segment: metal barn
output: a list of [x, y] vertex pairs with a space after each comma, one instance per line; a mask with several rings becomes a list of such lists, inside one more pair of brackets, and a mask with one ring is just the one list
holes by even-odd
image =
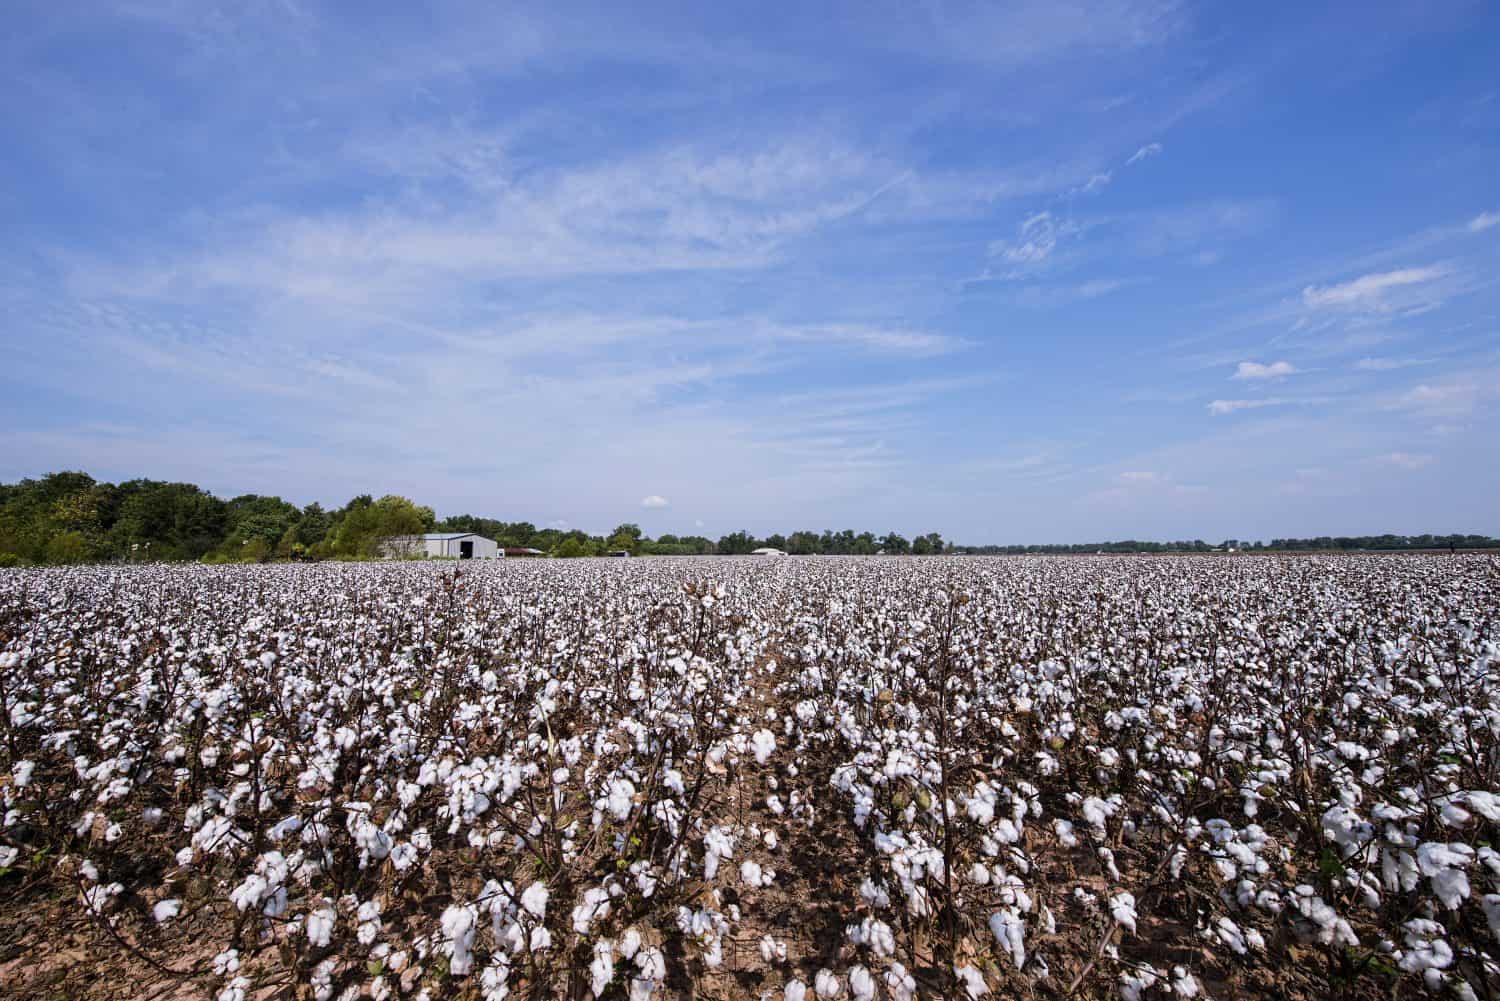
[[393, 540], [388, 548], [393, 556], [425, 556], [431, 558], [443, 557], [465, 559], [475, 558], [490, 559], [500, 557], [497, 541], [472, 533], [429, 533], [424, 535], [399, 537]]

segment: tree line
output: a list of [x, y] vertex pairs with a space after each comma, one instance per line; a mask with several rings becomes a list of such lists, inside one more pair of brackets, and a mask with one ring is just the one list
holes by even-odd
[[247, 494], [224, 500], [193, 484], [140, 479], [115, 484], [97, 481], [84, 472], [59, 472], [0, 486], [0, 566], [126, 561], [198, 560], [210, 563], [372, 558], [380, 556], [391, 537], [432, 532], [473, 532], [496, 540], [502, 547], [527, 548], [560, 557], [595, 556], [616, 552], [644, 555], [746, 554], [765, 546], [797, 555], [933, 555], [953, 552], [976, 553], [1203, 552], [1226, 547], [1251, 551], [1306, 549], [1384, 550], [1500, 547], [1500, 540], [1476, 535], [1325, 537], [1248, 542], [1230, 539], [1216, 546], [1201, 540], [1166, 542], [1129, 541], [1062, 545], [952, 546], [936, 532], [907, 538], [895, 532], [800, 531], [757, 538], [742, 529], [713, 540], [703, 536], [664, 534], [652, 540], [635, 523], [623, 523], [607, 536], [463, 514], [437, 519], [432, 509], [401, 496], [360, 494], [336, 510], [313, 503], [300, 507], [275, 496]]
[[384, 554], [391, 538], [433, 532], [472, 532], [496, 540], [502, 547], [534, 549], [558, 557], [600, 556], [618, 552], [640, 555], [742, 554], [764, 546], [801, 554], [941, 553], [947, 548], [938, 533], [921, 536], [910, 542], [895, 532], [878, 538], [869, 532], [798, 532], [758, 539], [741, 530], [715, 541], [700, 535], [663, 534], [653, 540], [635, 523], [623, 523], [607, 536], [463, 514], [437, 519], [432, 509], [397, 495], [357, 495], [341, 508], [326, 509], [316, 502], [300, 507], [276, 496], [245, 494], [224, 501], [195, 484], [137, 479], [116, 484], [97, 481], [84, 472], [67, 471], [0, 485], [0, 566], [126, 561], [197, 560], [210, 563], [375, 558]]
[[1354, 536], [1291, 538], [1276, 538], [1269, 542], [1229, 539], [1219, 543], [1191, 540], [1157, 542], [1132, 540], [1090, 543], [1030, 545], [986, 545], [961, 547], [964, 553], [983, 555], [1126, 553], [1160, 553], [1233, 551], [1256, 552], [1291, 551], [1413, 551], [1455, 549], [1483, 549], [1500, 548], [1500, 539], [1476, 534], [1422, 535], [1401, 535], [1385, 534], [1377, 536]]

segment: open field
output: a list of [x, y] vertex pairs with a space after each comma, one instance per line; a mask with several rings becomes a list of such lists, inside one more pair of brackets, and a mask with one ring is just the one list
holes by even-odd
[[8, 997], [435, 998], [1315, 997], [1496, 996], [1500, 959], [1500, 557], [1406, 556], [604, 560], [0, 571], [0, 792], [0, 993]]

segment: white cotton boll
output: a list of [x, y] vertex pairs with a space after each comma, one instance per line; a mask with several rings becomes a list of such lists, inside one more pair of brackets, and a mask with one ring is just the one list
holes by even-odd
[[597, 997], [603, 994], [613, 979], [614, 971], [613, 944], [607, 940], [601, 940], [595, 944], [593, 958], [589, 968], [592, 993]]
[[1074, 832], [1074, 825], [1070, 822], [1057, 818], [1053, 823], [1054, 830], [1062, 847], [1069, 848], [1077, 846], [1080, 842]]
[[460, 905], [452, 905], [444, 911], [441, 921], [441, 927], [451, 949], [449, 972], [456, 976], [465, 976], [472, 970], [472, 959], [471, 950], [475, 932], [474, 925], [476, 914], [472, 907]]
[[867, 919], [869, 923], [865, 938], [867, 943], [875, 954], [881, 957], [889, 957], [895, 953], [895, 944], [894, 935], [889, 925], [877, 919]]
[[799, 979], [794, 978], [786, 983], [783, 989], [783, 995], [784, 1001], [805, 1001], [807, 990], [807, 986]]
[[216, 955], [212, 960], [212, 964], [215, 975], [220, 976], [226, 976], [237, 971], [240, 965], [239, 955], [237, 949], [227, 949]]
[[787, 948], [784, 942], [779, 942], [768, 933], [759, 940], [759, 952], [763, 961], [769, 964], [784, 962], [787, 955]]
[[892, 962], [886, 971], [884, 977], [887, 987], [895, 1001], [914, 1001], [916, 993], [916, 982], [900, 962]]
[[154, 921], [159, 924], [165, 923], [174, 918], [180, 913], [182, 903], [181, 899], [168, 899], [157, 902], [154, 906], [152, 912]]
[[769, 729], [760, 729], [750, 738], [756, 762], [761, 765], [765, 764], [776, 748], [776, 740], [774, 734]]
[[740, 864], [740, 876], [743, 883], [754, 887], [769, 886], [773, 881], [774, 875], [768, 871], [763, 870], [759, 864], [749, 859]]
[[650, 998], [664, 981], [666, 977], [665, 956], [658, 947], [648, 947], [637, 953], [635, 959], [638, 975], [631, 981], [630, 994], [632, 1001], [645, 1001]]
[[19, 856], [19, 850], [13, 846], [0, 846], [0, 868], [7, 868], [13, 865]]
[[872, 1001], [875, 993], [875, 983], [869, 971], [863, 965], [856, 965], [850, 969], [848, 976], [852, 998], [856, 1001]]
[[954, 965], [954, 972], [962, 984], [967, 997], [971, 999], [977, 999], [989, 994], [987, 985], [980, 971], [971, 965]]
[[358, 908], [356, 914], [358, 925], [356, 932], [357, 940], [363, 945], [367, 946], [373, 943], [382, 928], [382, 923], [380, 919], [380, 907], [374, 900], [362, 902]]
[[620, 939], [619, 950], [622, 957], [628, 961], [635, 957], [642, 944], [640, 934], [636, 929], [632, 928], [626, 931]]
[[550, 932], [545, 926], [538, 926], [532, 929], [529, 940], [529, 952], [538, 952], [550, 949], [552, 942]]
[[267, 893], [268, 885], [266, 878], [258, 873], [252, 873], [230, 893], [229, 898], [241, 912], [259, 904], [263, 896]]
[[329, 944], [336, 919], [336, 913], [332, 906], [326, 905], [310, 912], [307, 917], [306, 928], [306, 934], [311, 945], [318, 948], [325, 947]]
[[1175, 994], [1183, 998], [1194, 998], [1200, 993], [1200, 987], [1195, 977], [1180, 966], [1172, 968], [1172, 987]]
[[548, 886], [539, 881], [531, 884], [523, 893], [521, 897], [521, 905], [527, 913], [538, 919], [544, 919], [549, 896]]
[[1025, 961], [1025, 923], [1014, 908], [1007, 908], [992, 915], [989, 921], [989, 926], [996, 943], [1009, 954], [1017, 969], [1023, 968]]
[[612, 817], [617, 821], [623, 821], [628, 818], [633, 804], [633, 798], [636, 791], [633, 783], [626, 779], [615, 779], [610, 782], [605, 805]]
[[818, 998], [830, 999], [839, 997], [842, 991], [842, 986], [837, 976], [826, 968], [818, 971], [814, 981], [814, 989]]
[[1136, 923], [1137, 915], [1135, 898], [1129, 892], [1122, 892], [1110, 898], [1110, 913], [1115, 921], [1132, 933], [1136, 933]]
[[12, 772], [12, 777], [15, 787], [23, 788], [29, 785], [35, 766], [35, 762], [31, 760], [22, 760], [15, 765]]

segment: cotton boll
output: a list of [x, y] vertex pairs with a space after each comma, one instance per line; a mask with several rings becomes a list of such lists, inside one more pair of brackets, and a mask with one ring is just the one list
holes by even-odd
[[776, 746], [775, 736], [770, 730], [761, 729], [756, 731], [751, 740], [755, 759], [757, 764], [764, 765], [774, 751]]
[[830, 999], [839, 997], [842, 992], [842, 986], [838, 978], [831, 970], [822, 969], [815, 975], [814, 988], [817, 998]]
[[783, 995], [784, 1001], [805, 1001], [807, 993], [807, 986], [800, 980], [794, 978], [786, 983], [783, 989]]
[[887, 987], [895, 1001], [914, 1001], [916, 994], [916, 981], [907, 971], [903, 964], [896, 962], [892, 962], [886, 971], [884, 977]]
[[176, 917], [180, 912], [182, 904], [181, 899], [166, 899], [156, 903], [153, 907], [152, 913], [154, 921], [160, 925]]
[[1135, 933], [1137, 915], [1135, 898], [1129, 892], [1122, 892], [1110, 898], [1110, 913], [1113, 919], [1123, 927], [1132, 933]]
[[326, 947], [329, 943], [336, 919], [336, 911], [330, 906], [325, 905], [308, 913], [306, 925], [306, 933], [310, 944], [316, 948]]
[[980, 971], [975, 967], [968, 965], [954, 965], [954, 973], [962, 985], [966, 996], [971, 999], [977, 999], [989, 994], [988, 987]]
[[851, 996], [855, 1001], [872, 1001], [875, 993], [875, 986], [874, 981], [868, 970], [859, 964], [850, 969], [848, 976]]
[[530, 884], [521, 896], [521, 906], [529, 914], [538, 919], [545, 918], [546, 908], [549, 897], [548, 887], [540, 881]]
[[613, 944], [606, 939], [595, 943], [593, 957], [589, 968], [591, 989], [595, 997], [602, 995], [613, 979], [614, 971]]
[[456, 976], [466, 976], [472, 969], [472, 956], [470, 952], [475, 935], [475, 920], [477, 916], [473, 907], [461, 905], [454, 905], [447, 908], [442, 915], [441, 928], [451, 950], [449, 972]]

